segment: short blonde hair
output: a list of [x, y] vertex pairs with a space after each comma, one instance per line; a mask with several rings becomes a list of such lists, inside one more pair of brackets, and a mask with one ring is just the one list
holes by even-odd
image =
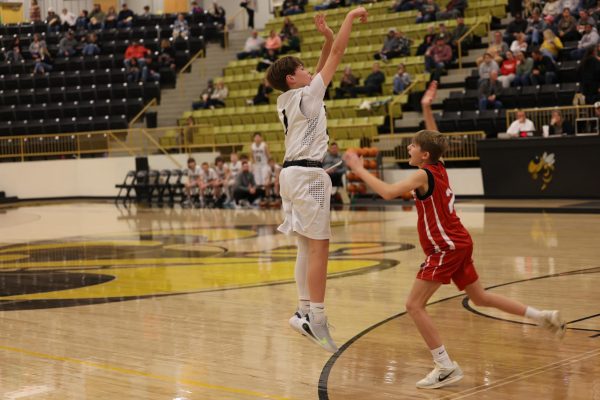
[[429, 152], [430, 156], [430, 161], [437, 162], [443, 155], [447, 149], [448, 145], [447, 139], [444, 135], [439, 132], [430, 130], [422, 130], [417, 132], [414, 138], [413, 137], [413, 142], [420, 147], [422, 151]]

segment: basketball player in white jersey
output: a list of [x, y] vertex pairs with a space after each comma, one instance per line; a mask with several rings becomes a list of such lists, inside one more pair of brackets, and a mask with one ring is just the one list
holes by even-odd
[[201, 177], [200, 179], [201, 170], [200, 166], [196, 164], [195, 158], [189, 158], [187, 161], [188, 168], [184, 171], [187, 178], [186, 182], [184, 183], [184, 187], [186, 195], [186, 200], [181, 204], [185, 207], [192, 205], [192, 192], [199, 188], [201, 183]]
[[253, 142], [251, 146], [252, 166], [255, 181], [257, 186], [265, 186], [267, 182], [270, 172], [268, 162], [270, 155], [267, 143], [263, 141], [261, 133], [256, 132], [253, 137]]
[[282, 57], [272, 64], [267, 73], [267, 79], [273, 87], [283, 92], [277, 99], [277, 110], [285, 132], [285, 160], [280, 177], [280, 188], [285, 219], [278, 229], [285, 234], [296, 234], [298, 247], [295, 274], [299, 298], [298, 310], [289, 321], [292, 328], [303, 334], [328, 351], [334, 352], [338, 349], [330, 335], [324, 306], [330, 233], [330, 209], [331, 179], [321, 166], [328, 147], [327, 123], [323, 98], [347, 47], [354, 20], [358, 18], [366, 23], [368, 12], [362, 7], [358, 7], [347, 14], [335, 39], [322, 14], [315, 15], [315, 26], [324, 37], [324, 45], [313, 77], [305, 68], [301, 60], [295, 57]]
[[218, 155], [215, 160], [214, 170], [217, 176], [217, 181], [215, 184], [215, 195], [216, 205], [219, 209], [222, 206], [224, 201], [223, 196], [225, 185], [229, 177], [229, 171], [227, 167], [224, 163], [224, 159]]
[[226, 166], [228, 170], [228, 177], [225, 183], [225, 190], [227, 197], [227, 203], [231, 203], [233, 200], [233, 188], [235, 184], [236, 179], [238, 175], [242, 169], [242, 162], [238, 159], [238, 155], [235, 151], [230, 154], [230, 162]]

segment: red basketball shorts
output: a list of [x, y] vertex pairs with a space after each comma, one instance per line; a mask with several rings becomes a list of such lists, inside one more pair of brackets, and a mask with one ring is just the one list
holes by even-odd
[[473, 247], [469, 246], [461, 249], [443, 251], [429, 255], [421, 266], [420, 270], [417, 274], [417, 279], [429, 281], [440, 282], [444, 284], [449, 284], [451, 280], [461, 292], [467, 286], [477, 281], [478, 275], [473, 264], [472, 255]]

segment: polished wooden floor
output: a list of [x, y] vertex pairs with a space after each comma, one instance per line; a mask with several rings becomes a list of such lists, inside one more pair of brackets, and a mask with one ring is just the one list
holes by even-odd
[[589, 204], [582, 201], [579, 213], [536, 212], [541, 208], [558, 210], [578, 202], [563, 201], [547, 202], [468, 201], [456, 205], [475, 242], [474, 259], [484, 285], [497, 293], [503, 293], [540, 308], [559, 308], [570, 323], [565, 339], [558, 341], [541, 329], [505, 314], [472, 306], [452, 285], [441, 288], [428, 307], [443, 335], [450, 355], [460, 363], [466, 377], [456, 384], [437, 391], [416, 390], [414, 383], [431, 369], [430, 355], [408, 317], [404, 315], [404, 301], [423, 257], [416, 238], [416, 212], [408, 206], [333, 211], [331, 248], [327, 306], [334, 337], [343, 348], [332, 357], [286, 326], [295, 306], [295, 287], [293, 283], [294, 241], [274, 231], [280, 219], [279, 210], [202, 210], [121, 208], [105, 203], [30, 204], [0, 210], [0, 399], [334, 399], [600, 399], [600, 214], [581, 213]]

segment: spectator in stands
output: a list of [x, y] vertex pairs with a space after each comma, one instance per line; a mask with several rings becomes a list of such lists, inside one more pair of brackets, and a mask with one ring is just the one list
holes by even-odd
[[267, 70], [270, 65], [271, 65], [277, 60], [278, 56], [275, 50], [269, 49], [268, 49], [262, 59], [260, 59], [257, 65], [256, 69], [258, 72], [262, 72]]
[[579, 25], [578, 29], [582, 35], [585, 28], [584, 29], [584, 24], [587, 24], [586, 23], [595, 27], [597, 22], [593, 17], [591, 17], [587, 10], [583, 9], [579, 11]]
[[47, 16], [46, 18], [47, 32], [50, 33], [55, 32], [55, 33], [60, 31], [61, 26], [61, 22], [60, 18], [55, 12], [53, 8], [48, 8]]
[[238, 175], [234, 186], [233, 195], [236, 203], [241, 206], [248, 206], [258, 198], [264, 196], [264, 189], [257, 187], [254, 175], [250, 170], [250, 166], [248, 160], [242, 160], [242, 170]]
[[297, 36], [298, 34], [298, 30], [294, 23], [293, 23], [289, 17], [285, 17], [284, 20], [283, 25], [279, 34], [281, 38], [283, 41], [287, 40], [293, 36]]
[[528, 136], [528, 134], [536, 131], [535, 126], [531, 120], [527, 119], [524, 111], [517, 111], [517, 120], [513, 121], [507, 130], [507, 134], [508, 134], [514, 137], [520, 137], [518, 136], [524, 137]]
[[147, 19], [151, 18], [152, 16], [150, 6], [147, 5], [143, 7], [143, 11], [142, 14], [139, 15], [138, 18]]
[[259, 33], [255, 30], [252, 32], [250, 37], [248, 37], [245, 43], [243, 51], [237, 54], [237, 57], [239, 60], [249, 58], [254, 58], [260, 56], [263, 50], [263, 47], [265, 43], [264, 39], [257, 34]]
[[184, 188], [186, 196], [186, 201], [181, 205], [186, 206], [192, 206], [192, 197], [193, 193], [196, 189], [200, 187], [201, 181], [201, 168], [196, 163], [195, 159], [190, 157], [187, 161], [187, 169], [183, 172], [187, 176], [187, 180], [184, 184]]
[[165, 38], [161, 40], [161, 41], [157, 59], [159, 64], [161, 68], [169, 68], [174, 71], [176, 70], [175, 58], [176, 54], [175, 49], [171, 46], [171, 42]]
[[411, 84], [411, 79], [410, 75], [406, 72], [404, 64], [399, 64], [396, 75], [394, 76], [393, 83], [393, 94], [396, 95], [400, 94]]
[[598, 46], [593, 47], [588, 49], [581, 62], [577, 72], [578, 72], [579, 80], [582, 93], [585, 97], [586, 104], [593, 104], [598, 101], [600, 101], [600, 58], [598, 55]]
[[77, 18], [74, 13], [70, 12], [67, 8], [63, 8], [60, 17], [61, 23], [64, 29], [67, 30], [71, 29], [75, 26]]
[[435, 39], [437, 35], [434, 30], [434, 26], [428, 26], [427, 29], [427, 34], [424, 36], [423, 41], [418, 47], [416, 55], [424, 55], [429, 48], [435, 43]]
[[275, 30], [271, 30], [268, 38], [266, 39], [265, 44], [265, 50], [273, 50], [277, 55], [281, 49], [283, 43], [280, 37]]
[[34, 65], [33, 74], [39, 74], [43, 75], [47, 72], [49, 72], [53, 69], [51, 65], [43, 60], [38, 53], [33, 56]]
[[293, 15], [302, 13], [306, 12], [304, 8], [306, 4], [306, 1], [298, 0], [284, 0], [283, 4], [282, 5], [282, 15], [285, 16]]
[[195, 110], [202, 108], [204, 108], [205, 104], [208, 100], [214, 91], [215, 89], [214, 83], [213, 79], [209, 79], [207, 82], [207, 86], [202, 92], [200, 96], [200, 101], [192, 103], [192, 108]]
[[575, 18], [571, 14], [568, 9], [564, 8], [562, 15], [562, 17], [558, 22], [556, 27], [558, 35], [562, 42], [574, 41], [579, 39], [579, 34], [577, 31], [577, 22]]
[[600, 21], [600, 0], [597, 0], [595, 6], [591, 7], [588, 8], [588, 11], [592, 17], [596, 21]]
[[33, 58], [37, 56], [41, 60], [51, 59], [51, 57], [46, 44], [45, 40], [42, 40], [39, 34], [35, 33], [33, 36], [33, 40], [30, 44], [29, 51]]
[[387, 35], [384, 39], [383, 46], [381, 50], [377, 53], [375, 53], [374, 58], [378, 60], [383, 59], [384, 61], [398, 55], [397, 50], [399, 46], [399, 40], [397, 36], [397, 32], [396, 28], [390, 28]]
[[280, 53], [285, 54], [289, 52], [300, 52], [300, 47], [301, 41], [297, 30], [291, 35], [293, 36], [288, 37], [286, 40], [282, 39], [283, 43]]
[[344, 163], [334, 168], [332, 168], [334, 165], [341, 161], [343, 154], [340, 154], [338, 146], [336, 142], [332, 142], [330, 145], [329, 150], [326, 154], [323, 163], [323, 168], [329, 175], [331, 179], [332, 186], [337, 187], [343, 187], [343, 177], [347, 171], [347, 169]]
[[89, 16], [90, 20], [88, 27], [88, 29], [93, 29], [95, 30], [100, 29], [104, 26], [103, 25], [105, 18], [105, 14], [101, 9], [101, 5], [99, 4], [94, 4], [92, 11]]
[[419, 9], [421, 5], [421, 0], [396, 0], [390, 8], [391, 11], [396, 12], [410, 11], [411, 10]]
[[117, 27], [117, 20], [118, 16], [114, 7], [110, 6], [105, 16], [102, 26], [103, 29], [112, 29]]
[[335, 89], [335, 94], [334, 98], [339, 99], [347, 97], [352, 95], [352, 89], [358, 86], [359, 80], [352, 72], [351, 68], [348, 64], [344, 69], [340, 82], [340, 86]]
[[553, 110], [551, 120], [549, 128], [549, 135], [574, 135], [574, 130], [572, 124], [567, 120], [563, 119], [561, 112], [558, 110]]
[[530, 78], [533, 85], [550, 84], [555, 83], [557, 79], [557, 68], [552, 58], [547, 56], [543, 55], [539, 49], [532, 51], [533, 65]]
[[245, 9], [248, 17], [248, 28], [250, 29], [254, 29], [254, 16], [256, 8], [256, 0], [243, 0], [240, 4], [241, 7]]
[[209, 101], [209, 107], [213, 108], [218, 107], [225, 107], [225, 101], [228, 96], [228, 89], [225, 85], [223, 80], [217, 80], [215, 89], [210, 96]]
[[484, 81], [489, 79], [491, 71], [499, 72], [499, 68], [498, 64], [492, 57], [491, 53], [485, 53], [483, 58], [483, 62], [479, 65], [478, 69], [479, 77], [479, 85]]
[[515, 53], [515, 57], [517, 60], [517, 67], [515, 77], [512, 83], [512, 86], [526, 86], [530, 84], [530, 77], [534, 62], [532, 58], [526, 57], [524, 53], [520, 52]]
[[440, 78], [443, 72], [451, 62], [453, 58], [452, 48], [442, 39], [437, 39], [435, 45], [429, 48], [425, 54], [425, 64], [426, 70], [432, 74], [431, 79], [432, 80], [440, 81]]
[[540, 48], [542, 54], [552, 58], [553, 60], [557, 60], [560, 50], [564, 47], [560, 39], [556, 36], [552, 30], [546, 29], [543, 34], [544, 40]]
[[89, 15], [88, 11], [84, 9], [85, 10], [82, 10], [77, 18], [75, 23], [75, 27], [77, 31], [81, 31], [86, 30], [89, 24], [89, 20], [88, 15]]
[[[487, 54], [488, 52], [497, 63], [501, 63], [503, 61], [505, 54], [509, 49], [507, 43], [503, 41], [502, 33], [496, 30], [493, 34], [493, 38], [491, 42], [486, 51]], [[484, 61], [484, 57], [481, 57], [476, 60], [477, 65]]]
[[140, 81], [142, 67], [140, 66], [138, 58], [132, 58], [125, 64], [126, 66], [126, 71], [127, 81], [130, 83], [136, 83]]
[[137, 63], [141, 68], [145, 63], [145, 58], [151, 54], [150, 50], [145, 47], [140, 39], [140, 41], [135, 41], [128, 46], [125, 53], [124, 58], [124, 63], [126, 67], [130, 60], [135, 58], [138, 62]]
[[440, 23], [438, 26], [438, 33], [435, 40], [440, 39], [441, 39], [448, 43], [450, 42], [450, 34], [448, 30], [446, 25], [444, 23]]
[[510, 87], [513, 80], [515, 79], [517, 66], [517, 61], [512, 52], [508, 51], [506, 54], [506, 58], [503, 62], [500, 68], [500, 75], [498, 79], [501, 83], [503, 88], [505, 89]]
[[532, 46], [538, 46], [541, 41], [541, 35], [544, 30], [548, 28], [544, 20], [540, 17], [540, 13], [537, 8], [532, 11], [531, 18], [528, 19], [528, 23], [527, 28], [525, 32], [527, 42], [532, 44]]
[[518, 33], [522, 33], [526, 32], [528, 25], [527, 21], [526, 21], [521, 14], [516, 14], [514, 20], [509, 23], [503, 37], [505, 42], [509, 44], [517, 38]]
[[30, 21], [33, 23], [37, 23], [41, 22], [41, 11], [39, 6], [37, 0], [31, 0], [30, 10], [29, 15]]
[[21, 42], [19, 36], [15, 36], [11, 44], [7, 48], [4, 54], [5, 60], [13, 63], [20, 62], [24, 60], [21, 50]]
[[221, 6], [215, 1], [214, 0], [212, 8], [210, 9], [209, 13], [212, 18], [214, 22], [216, 22], [220, 29], [221, 29], [225, 26], [226, 22], [226, 14], [225, 9]]
[[263, 79], [261, 83], [258, 88], [257, 93], [254, 98], [250, 101], [252, 105], [256, 105], [269, 104], [269, 95], [273, 92], [273, 88], [270, 85], [267, 79]]
[[558, 17], [560, 14], [562, 9], [561, 6], [561, 1], [557, 0], [547, 0], [543, 8], [542, 13], [545, 16], [551, 16], [554, 18]]
[[198, 2], [195, 0], [191, 2], [191, 7], [190, 14], [195, 15], [204, 14], [204, 10], [203, 8], [199, 6]]
[[141, 66], [141, 81], [145, 83], [146, 82], [160, 82], [160, 73], [156, 70], [159, 68], [154, 66], [152, 58], [149, 55], [145, 60], [145, 64]]
[[364, 86], [357, 86], [350, 89], [352, 97], [357, 97], [358, 94], [365, 94], [368, 96], [381, 95], [383, 91], [382, 90], [382, 86], [385, 81], [385, 74], [381, 71], [379, 63], [375, 62], [372, 67], [372, 71], [367, 77], [364, 82]]
[[132, 10], [129, 9], [127, 4], [123, 2], [122, 7], [122, 8], [118, 15], [117, 20], [117, 27], [122, 28], [131, 28], [133, 24], [133, 20], [135, 16], [135, 15]]
[[[469, 27], [465, 25], [463, 16], [459, 16], [456, 20], [457, 25], [451, 33], [450, 35], [450, 39], [449, 43], [455, 52], [458, 48], [458, 41], [461, 37], [465, 35], [469, 29]], [[472, 35], [464, 39], [462, 43], [463, 49], [471, 47], [472, 41]]]
[[189, 34], [189, 26], [187, 21], [183, 13], [179, 13], [176, 20], [174, 21], [172, 35], [174, 39], [181, 37], [187, 41]]
[[86, 42], [82, 50], [82, 55], [87, 56], [99, 55], [101, 51], [97, 41], [97, 34], [93, 32], [89, 34], [88, 34], [86, 38]]
[[317, 11], [325, 10], [330, 9], [336, 8], [344, 5], [342, 0], [324, 0], [323, 3], [314, 6], [314, 10]]
[[479, 86], [479, 110], [482, 111], [489, 109], [501, 109], [504, 105], [497, 99], [502, 93], [503, 88], [502, 85], [498, 79], [498, 72], [493, 70], [490, 74], [489, 79], [483, 81]]
[[598, 45], [600, 39], [597, 31], [595, 27], [586, 22], [581, 23], [584, 27], [584, 33], [581, 39], [578, 44], [578, 48], [571, 51], [570, 55], [571, 59], [576, 60], [581, 59], [587, 50]]
[[75, 38], [73, 31], [69, 30], [66, 33], [60, 41], [58, 45], [58, 50], [57, 54], [60, 56], [69, 57], [76, 55], [78, 42]]
[[519, 51], [523, 52], [527, 52], [527, 48], [528, 46], [526, 38], [526, 35], [523, 33], [518, 33], [516, 39], [512, 43], [510, 47], [510, 51], [514, 52]]
[[416, 23], [421, 23], [435, 21], [437, 12], [439, 11], [439, 7], [435, 4], [433, 0], [425, 0], [420, 7], [419, 12], [416, 19]]
[[440, 11], [436, 14], [436, 18], [439, 22], [441, 20], [454, 19], [460, 16], [464, 16], [464, 12], [467, 7], [467, 0], [450, 0], [447, 4], [444, 11]]

